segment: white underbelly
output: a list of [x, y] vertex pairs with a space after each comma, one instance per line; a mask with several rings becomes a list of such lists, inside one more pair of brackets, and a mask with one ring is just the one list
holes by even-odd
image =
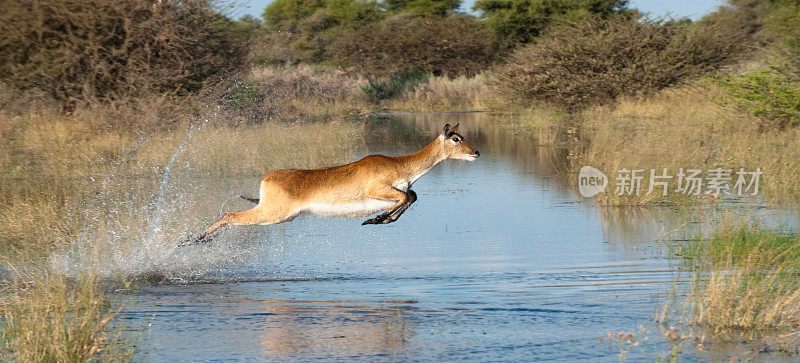
[[314, 203], [308, 204], [304, 210], [305, 212], [317, 215], [331, 217], [361, 217], [370, 215], [380, 211], [384, 211], [392, 207], [396, 202], [378, 199], [368, 199], [363, 201], [332, 204]]

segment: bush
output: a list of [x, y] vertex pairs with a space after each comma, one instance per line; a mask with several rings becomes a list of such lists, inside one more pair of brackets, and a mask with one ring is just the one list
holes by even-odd
[[0, 80], [20, 89], [40, 88], [58, 99], [67, 99], [71, 97], [110, 98], [153, 90], [186, 92], [196, 90], [204, 85], [239, 69], [244, 63], [246, 36], [235, 24], [223, 16], [214, 8], [212, 0], [179, 1], [175, 0], [22, 0], [4, 2], [0, 9]]
[[269, 32], [253, 41], [254, 50], [257, 54], [254, 58], [257, 64], [270, 65], [306, 63], [321, 63], [330, 59], [328, 51], [333, 39], [365, 22], [377, 21], [384, 15], [376, 2], [366, 2], [358, 0], [275, 0], [266, 7], [263, 13], [266, 28]]
[[507, 64], [498, 68], [489, 81], [492, 88], [498, 95], [507, 99], [525, 102], [541, 101], [572, 109], [610, 102], [620, 96], [651, 92], [712, 71], [733, 60], [742, 48], [745, 31], [734, 31], [717, 23], [704, 26], [691, 26], [678, 21], [634, 20], [617, 18], [609, 20], [593, 19], [568, 28], [561, 28], [514, 52], [509, 58]]
[[347, 27], [362, 21], [375, 17], [379, 12], [378, 3], [352, 0], [274, 0], [264, 10], [263, 17], [266, 21], [266, 25], [270, 30], [281, 31], [291, 31], [310, 30], [303, 23], [310, 19], [315, 18], [322, 21], [315, 22], [320, 26], [313, 30], [320, 31], [332, 27], [340, 26]]
[[379, 82], [369, 79], [368, 84], [361, 87], [362, 91], [370, 101], [375, 102], [382, 100], [392, 99], [398, 97], [407, 89], [412, 89], [421, 83], [427, 82], [429, 78], [429, 74], [420, 70], [411, 70], [394, 73], [387, 82]]
[[415, 14], [432, 14], [442, 16], [446, 16], [448, 12], [458, 10], [461, 4], [461, 0], [385, 0], [383, 3], [388, 11], [397, 12], [407, 12]]
[[400, 14], [379, 22], [368, 23], [340, 37], [333, 43], [332, 50], [336, 62], [344, 66], [357, 67], [362, 71], [370, 75], [386, 76], [405, 69], [419, 69], [433, 74], [454, 77], [461, 75], [475, 75], [488, 67], [495, 58], [499, 49], [490, 32], [484, 28], [474, 17], [463, 15], [454, 15], [443, 18], [431, 15], [415, 17], [409, 14]]
[[231, 121], [237, 123], [241, 120], [249, 124], [258, 124], [268, 121], [328, 120], [357, 112], [357, 109], [364, 99], [359, 89], [363, 79], [338, 71], [317, 71], [306, 65], [296, 67], [277, 68], [267, 67], [256, 67], [245, 80], [239, 80], [222, 94], [221, 105], [235, 116]]
[[752, 114], [758, 117], [764, 122], [764, 126], [776, 126], [780, 128], [800, 124], [800, 47], [792, 45], [797, 43], [790, 42], [776, 58], [768, 70], [755, 71], [739, 75], [725, 74], [711, 79], [712, 82], [720, 86], [728, 92], [728, 98], [722, 102], [732, 105], [741, 111]]
[[549, 0], [479, 0], [474, 3], [473, 9], [481, 12], [488, 25], [498, 37], [510, 43], [529, 43], [555, 25], [578, 21], [592, 15], [606, 17], [616, 14], [626, 13], [627, 0], [563, 0], [559, 1]]

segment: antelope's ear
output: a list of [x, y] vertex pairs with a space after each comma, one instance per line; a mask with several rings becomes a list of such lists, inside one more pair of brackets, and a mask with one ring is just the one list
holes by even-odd
[[459, 124], [457, 123], [456, 125], [452, 127], [449, 131], [451, 132], [449, 133], [457, 133]]
[[446, 137], [449, 134], [450, 130], [450, 125], [449, 123], [445, 125], [441, 134], [442, 135]]

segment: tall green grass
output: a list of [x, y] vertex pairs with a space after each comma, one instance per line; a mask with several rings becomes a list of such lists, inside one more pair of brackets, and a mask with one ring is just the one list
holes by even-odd
[[738, 341], [742, 339], [757, 341], [780, 337], [800, 330], [800, 237], [797, 233], [774, 230], [752, 225], [736, 224], [729, 226], [721, 226], [708, 238], [685, 243], [682, 247], [682, 254], [685, 261], [694, 271], [688, 298], [688, 314], [683, 320], [700, 331], [697, 335], [712, 341]]

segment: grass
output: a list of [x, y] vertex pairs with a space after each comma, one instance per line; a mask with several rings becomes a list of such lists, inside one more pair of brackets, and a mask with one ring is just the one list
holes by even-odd
[[83, 362], [91, 360], [113, 361], [128, 360], [134, 351], [121, 339], [120, 331], [114, 328], [112, 322], [118, 312], [109, 305], [96, 279], [88, 277], [75, 281], [43, 271], [34, 273], [13, 271], [11, 279], [3, 282], [0, 303], [3, 328], [1, 333], [0, 354], [3, 360], [33, 362]]
[[699, 329], [698, 335], [704, 340], [719, 342], [748, 340], [758, 342], [781, 337], [800, 331], [800, 283], [798, 279], [800, 262], [800, 236], [796, 233], [765, 229], [758, 226], [739, 224], [719, 227], [708, 239], [691, 242], [682, 248], [684, 258], [687, 264], [693, 267], [694, 273], [688, 298], [688, 316], [684, 317], [684, 322]]
[[[223, 120], [203, 120], [186, 114], [184, 120], [174, 122], [171, 128], [149, 133], [99, 131], [93, 127], [99, 119], [89, 117], [92, 113], [78, 112], [75, 116], [67, 117], [46, 111], [32, 111], [28, 115], [3, 117], [2, 122], [9, 126], [3, 136], [8, 141], [0, 147], [4, 160], [0, 165], [1, 204], [0, 219], [4, 227], [0, 232], [0, 249], [13, 254], [9, 249], [21, 251], [48, 251], [51, 247], [64, 246], [83, 228], [82, 214], [86, 199], [96, 192], [97, 180], [111, 178], [105, 187], [108, 195], [123, 196], [130, 185], [121, 182], [132, 178], [139, 179], [138, 190], [153, 190], [168, 164], [177, 164], [170, 172], [207, 177], [254, 176], [254, 186], [258, 177], [270, 170], [281, 168], [305, 168], [329, 165], [355, 158], [364, 147], [360, 142], [364, 124], [340, 121], [298, 124], [267, 122], [258, 125], [242, 127], [227, 126]], [[132, 109], [127, 117], [138, 117]], [[228, 196], [212, 196], [212, 201]]]
[[382, 104], [392, 110], [417, 112], [422, 111], [447, 111], [470, 110], [488, 110], [487, 104], [490, 99], [485, 81], [487, 76], [483, 73], [473, 77], [460, 76], [456, 78], [442, 77], [432, 77], [427, 81], [407, 90], [395, 98], [387, 101]]
[[246, 115], [252, 119], [254, 114], [256, 123], [266, 121], [319, 121], [340, 120], [350, 117], [367, 114], [368, 103], [361, 90], [368, 82], [362, 77], [345, 73], [339, 70], [315, 69], [307, 65], [300, 65], [295, 67], [274, 68], [270, 67], [254, 67], [247, 78], [262, 96], [254, 102], [247, 102], [245, 107], [236, 109], [236, 113]]
[[[608, 176], [609, 184], [605, 192], [597, 195], [594, 200], [600, 205], [613, 206], [639, 206], [659, 204], [683, 206], [713, 202], [717, 199], [676, 192], [678, 169], [701, 169], [705, 178], [709, 170], [718, 168], [751, 171], [760, 168], [759, 193], [769, 202], [794, 205], [800, 201], [800, 134], [800, 128], [762, 130], [754, 116], [741, 114], [714, 103], [714, 98], [722, 91], [711, 85], [697, 84], [692, 86], [665, 90], [647, 98], [626, 98], [608, 106], [598, 107], [572, 114], [540, 108], [524, 110], [517, 116], [523, 132], [535, 134], [550, 134], [553, 141], [569, 148], [571, 167], [570, 173], [576, 174], [581, 167], [587, 165], [597, 168]], [[617, 172], [622, 169], [644, 169], [640, 193], [618, 195], [615, 191]], [[653, 193], [647, 194], [652, 168], [659, 176], [663, 168], [668, 168], [669, 184], [667, 196], [661, 196], [661, 188], [655, 188]], [[735, 185], [735, 173], [729, 186]]]
[[416, 69], [393, 73], [388, 80], [381, 82], [369, 78], [368, 84], [362, 86], [362, 91], [370, 102], [378, 102], [382, 100], [392, 99], [398, 96], [408, 89], [412, 89], [418, 85], [427, 82], [430, 77], [429, 73]]

